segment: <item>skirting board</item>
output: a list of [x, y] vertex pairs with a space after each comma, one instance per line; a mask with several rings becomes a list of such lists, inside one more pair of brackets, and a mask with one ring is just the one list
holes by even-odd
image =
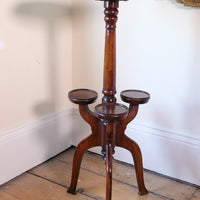
[[[128, 126], [126, 130], [126, 135], [138, 143], [140, 147], [142, 152], [144, 168], [161, 174], [167, 176], [200, 186], [200, 146], [200, 138], [194, 138], [189, 135], [191, 134], [182, 133], [161, 129], [142, 122], [132, 121]], [[76, 145], [91, 132], [90, 127], [81, 119], [79, 115], [76, 110], [75, 120], [80, 126], [75, 129], [73, 140], [73, 145], [77, 146]], [[128, 163], [132, 164], [133, 162], [131, 155], [128, 151], [120, 148], [116, 148], [115, 159]], [[100, 153], [101, 148], [93, 148], [90, 150], [96, 153]]]
[[19, 175], [28, 170], [52, 157], [70, 147], [72, 143], [73, 122], [73, 108], [70, 107], [62, 111], [49, 115], [30, 123], [25, 124], [16, 128], [9, 130], [0, 134], [0, 159], [1, 157], [0, 166], [0, 185]]
[[[0, 185], [17, 176], [63, 151], [72, 145], [76, 145], [84, 138], [92, 132], [89, 126], [80, 116], [77, 109], [70, 107], [64, 110], [47, 116], [30, 123], [25, 124], [16, 128], [0, 133], [0, 156], [1, 160], [0, 169]], [[167, 176], [198, 185], [200, 185], [200, 161], [199, 157], [200, 153], [200, 138], [192, 138], [189, 134], [179, 133], [158, 128], [142, 122], [133, 121], [127, 126], [126, 134], [132, 139], [138, 143], [141, 149], [143, 157], [144, 168], [154, 171]], [[120, 148], [116, 148], [115, 159], [132, 164], [133, 163], [132, 158], [129, 152]], [[100, 153], [101, 148], [94, 148], [90, 150], [97, 153]]]

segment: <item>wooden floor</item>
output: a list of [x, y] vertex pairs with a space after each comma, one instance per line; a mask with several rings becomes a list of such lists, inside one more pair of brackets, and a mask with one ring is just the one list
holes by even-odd
[[[94, 200], [101, 200], [105, 199], [105, 164], [101, 156], [90, 153], [85, 153], [78, 183], [79, 192], [75, 195], [73, 195], [66, 193], [67, 188], [69, 187], [70, 181], [74, 149], [71, 148], [56, 157], [37, 167], [29, 171], [9, 182], [1, 186], [0, 187], [0, 200]], [[113, 184], [113, 200], [188, 200], [200, 200], [200, 188], [193, 187], [193, 186], [181, 183], [147, 172], [145, 172], [145, 180], [146, 186], [149, 190], [149, 194], [143, 196], [139, 196], [138, 193], [134, 169], [133, 166], [114, 161]]]

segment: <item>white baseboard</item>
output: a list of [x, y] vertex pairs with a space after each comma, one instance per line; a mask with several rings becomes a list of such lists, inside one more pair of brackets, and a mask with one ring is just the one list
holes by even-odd
[[[186, 134], [186, 133], [162, 129], [160, 129], [154, 126], [149, 126], [149, 124], [138, 122], [132, 122], [128, 127], [126, 133], [129, 137], [135, 140], [139, 145], [141, 149], [143, 157], [144, 168], [148, 169], [167, 176], [198, 185], [200, 185], [200, 138], [196, 137], [191, 137], [192, 134]], [[127, 162], [131, 162], [130, 158]]]
[[[138, 143], [142, 151], [144, 168], [174, 178], [194, 184], [200, 185], [200, 137], [191, 137], [191, 134], [182, 133], [175, 131], [171, 131], [163, 129], [160, 129], [154, 126], [151, 126], [142, 122], [132, 121], [128, 126], [126, 130], [126, 134], [132, 139]], [[77, 122], [81, 126], [77, 127], [75, 133], [74, 131], [73, 145], [76, 145], [84, 138], [91, 133], [90, 128], [81, 118], [77, 113], [79, 111], [76, 111], [75, 118]], [[128, 151], [120, 148], [116, 148], [116, 152], [114, 156], [117, 160], [133, 164], [133, 161], [131, 155]], [[97, 153], [100, 153], [101, 148], [94, 148], [90, 150]]]
[[25, 124], [16, 128], [9, 130], [0, 134], [0, 159], [1, 157], [0, 166], [0, 185], [4, 183], [26, 171], [43, 162], [70, 147], [72, 143], [72, 134], [74, 125], [73, 116], [73, 108], [68, 108], [62, 111], [52, 114], [30, 123]]
[[[0, 134], [0, 156], [1, 160], [0, 169], [0, 185], [43, 162], [66, 149], [72, 145], [76, 145], [84, 138], [92, 132], [88, 124], [82, 119], [78, 113], [78, 110], [70, 107], [60, 112], [53, 114], [47, 116], [35, 121], [5, 132]], [[200, 185], [200, 161], [199, 157], [200, 153], [200, 137], [193, 137], [189, 134], [166, 130], [157, 128], [157, 127], [141, 122], [133, 121], [127, 126], [126, 134], [132, 139], [138, 143], [141, 149], [143, 157], [144, 168], [181, 180], [186, 181], [193, 184]], [[121, 161], [133, 164], [132, 158], [129, 152], [120, 148], [116, 148], [115, 158]], [[100, 153], [101, 148], [94, 148], [90, 150], [97, 153]]]

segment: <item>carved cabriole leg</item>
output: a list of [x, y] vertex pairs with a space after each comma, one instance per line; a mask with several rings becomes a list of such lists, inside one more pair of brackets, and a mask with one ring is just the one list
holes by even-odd
[[147, 189], [145, 188], [144, 181], [143, 172], [142, 155], [140, 149], [137, 143], [132, 140], [125, 135], [124, 135], [120, 137], [121, 142], [118, 141], [117, 146], [124, 148], [131, 152], [134, 161], [135, 167], [137, 180], [139, 192], [140, 196], [141, 195], [148, 193]]
[[92, 132], [92, 134], [80, 142], [76, 149], [74, 156], [73, 162], [72, 175], [71, 184], [67, 192], [74, 194], [76, 193], [77, 182], [78, 180], [80, 169], [81, 164], [84, 153], [84, 152], [90, 148], [101, 145], [101, 141], [100, 128], [99, 122], [97, 118], [95, 116], [89, 109], [87, 105], [81, 105], [80, 104], [79, 109], [81, 115], [91, 126], [92, 131], [96, 131], [94, 132]]
[[68, 190], [69, 193], [75, 194], [76, 192], [76, 188], [81, 164], [84, 152], [88, 149], [97, 146], [101, 145], [100, 144], [99, 142], [94, 135], [95, 134], [91, 134], [91, 135], [79, 143], [79, 144], [76, 149], [74, 156], [73, 162], [72, 175], [71, 184]]
[[144, 183], [143, 170], [142, 155], [139, 147], [138, 144], [125, 135], [125, 130], [127, 125], [136, 115], [138, 110], [138, 106], [136, 105], [134, 105], [136, 106], [130, 105], [129, 112], [128, 116], [121, 122], [119, 122], [117, 128], [118, 132], [116, 136], [116, 146], [121, 147], [129, 151], [132, 155], [134, 161], [136, 173], [137, 180], [139, 192], [140, 196], [141, 195], [148, 193], [147, 189], [145, 187]]

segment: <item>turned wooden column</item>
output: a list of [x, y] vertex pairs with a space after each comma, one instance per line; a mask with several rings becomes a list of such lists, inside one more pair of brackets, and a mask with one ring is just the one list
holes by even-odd
[[106, 27], [105, 38], [105, 45], [104, 62], [104, 66], [103, 87], [103, 91], [102, 91], [104, 95], [103, 99], [103, 103], [112, 103], [116, 102], [115, 93], [116, 95], [116, 26], [118, 10], [119, 5], [119, 1], [108, 1], [108, 0], [104, 2], [104, 6], [105, 10], [104, 9]]

